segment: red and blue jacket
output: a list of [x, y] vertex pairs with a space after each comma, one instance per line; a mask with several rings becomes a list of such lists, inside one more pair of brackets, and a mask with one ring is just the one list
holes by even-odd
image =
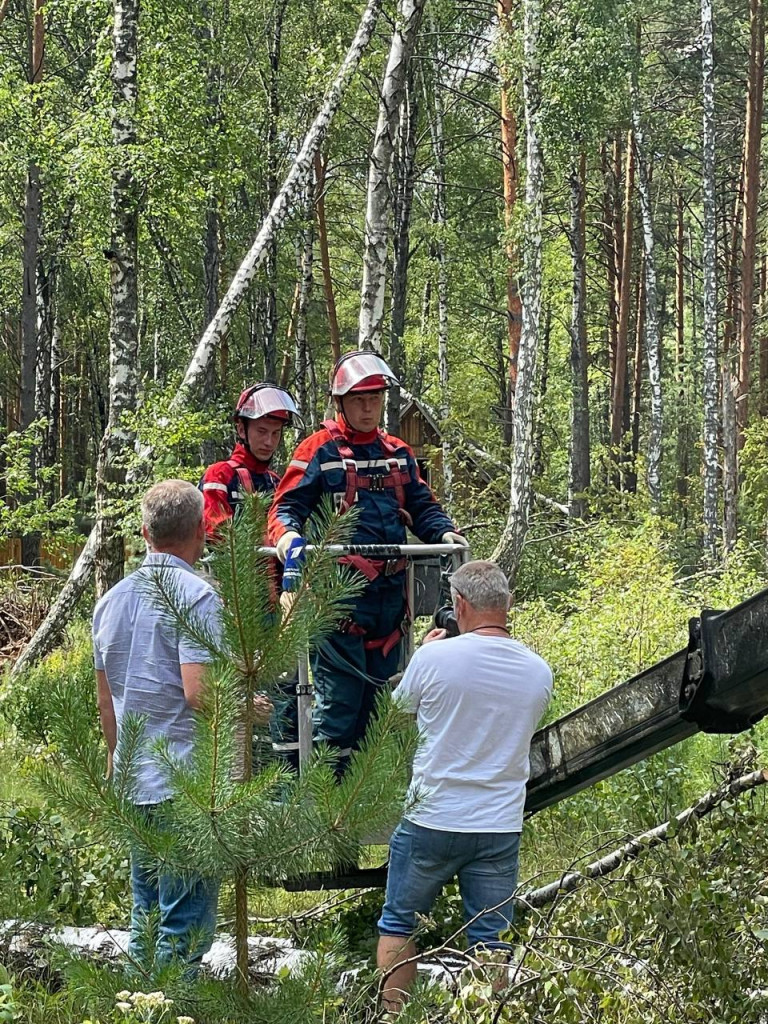
[[[347, 506], [352, 479], [356, 479], [353, 498], [360, 512], [351, 542], [355, 544], [401, 544], [406, 542], [406, 523], [424, 543], [440, 543], [444, 533], [456, 528], [422, 478], [412, 449], [402, 440], [379, 430], [363, 433], [352, 431], [340, 413], [335, 421], [329, 421], [299, 444], [277, 489], [269, 515], [269, 540], [274, 545], [287, 530], [302, 533], [306, 522], [319, 505], [324, 494], [331, 495], [336, 508], [342, 510]], [[355, 466], [350, 466], [350, 450]]]
[[252, 493], [273, 494], [280, 482], [280, 476], [269, 468], [268, 464], [257, 460], [243, 444], [237, 443], [229, 460], [218, 462], [208, 467], [199, 485], [204, 497], [204, 523], [208, 539], [215, 539], [220, 524], [234, 515], [246, 489], [247, 477], [243, 478], [246, 473], [250, 476]]

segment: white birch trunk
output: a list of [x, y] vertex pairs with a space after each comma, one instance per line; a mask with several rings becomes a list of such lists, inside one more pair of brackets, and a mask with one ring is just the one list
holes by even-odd
[[380, 348], [383, 322], [391, 204], [390, 177], [401, 104], [405, 94], [407, 66], [413, 51], [423, 12], [425, 0], [398, 0], [398, 15], [380, 95], [378, 122], [369, 164], [365, 234], [358, 343], [360, 348]]
[[73, 616], [77, 603], [90, 583], [94, 569], [97, 532], [95, 525], [65, 584], [36, 632], [13, 665], [10, 679], [14, 679], [53, 650]]
[[[393, 170], [393, 178], [396, 183], [396, 194], [394, 209], [393, 255], [388, 364], [399, 381], [405, 377], [406, 362], [404, 344], [410, 255], [410, 228], [416, 173], [416, 156], [419, 103], [412, 64], [406, 77], [406, 92], [401, 109], [396, 157]], [[397, 437], [400, 433], [400, 413], [401, 397], [399, 384], [393, 384], [387, 394], [387, 431]]]
[[725, 783], [721, 787], [704, 795], [693, 805], [681, 812], [674, 818], [632, 839], [617, 849], [586, 866], [582, 871], [567, 871], [556, 881], [527, 892], [520, 899], [521, 906], [528, 908], [540, 908], [575, 890], [588, 880], [603, 877], [616, 869], [627, 861], [641, 856], [654, 847], [666, 842], [671, 833], [676, 836], [686, 826], [699, 820], [727, 800], [731, 800], [768, 782], [768, 771], [756, 771]]
[[270, 243], [285, 221], [292, 203], [302, 190], [309, 176], [315, 156], [321, 145], [330, 124], [374, 30], [383, 0], [369, 0], [356, 34], [334, 81], [325, 95], [322, 107], [305, 137], [301, 149], [288, 174], [251, 248], [238, 269], [226, 293], [216, 314], [202, 336], [171, 406], [171, 412], [183, 408], [204, 379], [208, 365], [266, 256]]
[[[172, 410], [185, 407], [195, 389], [204, 384], [208, 366], [264, 257], [268, 242], [285, 221], [292, 199], [300, 190], [309, 173], [313, 160], [374, 30], [383, 0], [368, 0], [365, 11], [341, 68], [326, 95], [321, 109], [306, 136], [300, 152], [253, 245], [234, 278], [217, 313], [203, 335], [172, 405]], [[78, 600], [90, 581], [94, 565], [95, 526], [83, 552], [49, 614], [14, 667], [14, 675], [51, 650], [73, 616]]]
[[704, 550], [713, 561], [718, 557], [718, 344], [717, 330], [716, 240], [715, 117], [713, 15], [712, 0], [701, 0], [702, 44], [703, 150], [702, 184], [703, 200], [703, 251], [702, 255], [703, 291], [703, 467], [704, 484], [703, 505]]
[[522, 323], [513, 429], [513, 445], [509, 512], [504, 530], [492, 557], [507, 572], [513, 588], [527, 530], [531, 495], [531, 462], [533, 431], [533, 405], [537, 347], [541, 308], [543, 169], [539, 133], [540, 111], [540, 63], [538, 51], [542, 0], [524, 0], [524, 61], [523, 82], [525, 111], [527, 164], [525, 194], [522, 305]]
[[110, 332], [109, 419], [101, 442], [97, 464], [95, 493], [97, 545], [95, 559], [97, 594], [102, 594], [123, 575], [123, 538], [113, 514], [111, 499], [114, 488], [125, 482], [125, 471], [119, 467], [120, 456], [133, 444], [133, 435], [125, 426], [124, 415], [135, 410], [138, 381], [138, 303], [137, 268], [139, 196], [131, 152], [136, 142], [135, 117], [138, 94], [137, 62], [138, 58], [138, 0], [114, 0], [112, 81], [113, 99], [112, 126], [113, 160], [111, 202], [110, 290], [111, 294]]
[[648, 370], [651, 392], [651, 411], [648, 450], [647, 479], [652, 511], [658, 514], [661, 506], [661, 472], [663, 415], [660, 358], [660, 334], [657, 297], [653, 213], [651, 203], [650, 187], [636, 85], [632, 83], [632, 117], [637, 169], [637, 184], [641, 207], [645, 261], [645, 287], [646, 293], [645, 330]]

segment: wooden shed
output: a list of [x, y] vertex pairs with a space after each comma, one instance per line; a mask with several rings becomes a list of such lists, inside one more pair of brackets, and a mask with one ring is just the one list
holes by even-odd
[[[433, 411], [417, 398], [410, 396], [401, 402], [400, 417], [400, 436], [414, 451], [422, 476], [439, 497], [443, 497], [443, 457], [442, 450], [443, 436], [438, 422]], [[486, 468], [473, 461], [469, 461], [459, 452], [453, 467], [454, 484], [469, 486], [484, 488], [492, 479]]]

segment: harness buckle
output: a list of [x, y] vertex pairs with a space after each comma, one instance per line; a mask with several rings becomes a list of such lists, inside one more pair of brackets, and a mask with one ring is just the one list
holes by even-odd
[[384, 477], [380, 473], [375, 475], [372, 475], [367, 478], [369, 482], [368, 487], [369, 490], [376, 493], [380, 493], [385, 490], [384, 483]]
[[399, 558], [395, 559], [386, 559], [384, 563], [382, 574], [386, 577], [394, 575], [401, 571], [405, 568], [406, 560], [405, 558]]

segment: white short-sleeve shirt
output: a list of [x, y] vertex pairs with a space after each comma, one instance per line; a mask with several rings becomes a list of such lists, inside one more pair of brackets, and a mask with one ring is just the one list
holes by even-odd
[[473, 633], [436, 641], [417, 650], [393, 695], [416, 717], [421, 741], [415, 756], [409, 797], [417, 801], [405, 814], [408, 820], [428, 828], [462, 832], [518, 832], [522, 828], [531, 739], [552, 693], [552, 672], [545, 661], [519, 642], [507, 637]]

